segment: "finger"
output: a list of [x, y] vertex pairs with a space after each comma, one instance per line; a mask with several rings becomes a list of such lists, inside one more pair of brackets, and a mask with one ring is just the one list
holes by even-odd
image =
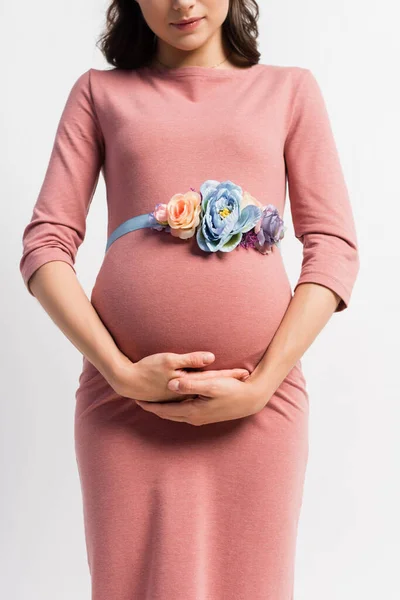
[[[140, 400], [140, 402], [145, 402], [143, 403], [149, 404], [156, 403], [154, 404], [160, 403], [165, 404], [177, 402], [182, 403], [182, 401], [186, 400], [186, 396], [190, 399], [195, 397], [197, 396], [183, 394], [179, 394], [172, 397], [164, 398], [158, 398], [152, 399], [154, 398], [149, 398], [145, 400]], [[136, 398], [135, 401], [137, 401]]]
[[191, 372], [183, 371], [177, 371], [177, 376], [187, 376], [193, 379], [206, 379], [212, 377], [222, 377], [220, 376], [229, 377], [234, 377], [239, 379], [245, 377], [249, 376], [250, 372], [246, 369], [238, 368], [232, 369], [211, 370], [203, 371], [195, 371]]
[[191, 399], [193, 400], [188, 400], [178, 403], [148, 403], [144, 401], [136, 401], [143, 409], [158, 415], [162, 418], [180, 421], [188, 421], [194, 418], [199, 409], [207, 400], [196, 398]]
[[220, 377], [199, 378], [199, 380], [188, 375], [183, 376], [183, 377], [171, 379], [168, 383], [168, 388], [173, 391], [184, 394], [195, 395], [212, 396], [216, 394], [218, 389]]
[[206, 351], [199, 351], [182, 354], [174, 353], [172, 354], [173, 360], [173, 367], [177, 369], [182, 368], [201, 368], [215, 360], [215, 356], [213, 353]]
[[246, 369], [238, 368], [234, 368], [236, 369], [231, 369], [229, 373], [227, 373], [227, 376], [232, 377], [239, 379], [245, 378], [249, 376], [250, 374], [250, 372]]

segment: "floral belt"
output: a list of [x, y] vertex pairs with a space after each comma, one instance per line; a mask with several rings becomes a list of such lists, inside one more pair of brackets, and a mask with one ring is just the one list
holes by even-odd
[[107, 241], [106, 252], [114, 241], [127, 233], [142, 228], [152, 228], [160, 231], [164, 230], [181, 239], [188, 239], [196, 235], [197, 244], [204, 252], [229, 252], [238, 246], [254, 248], [264, 254], [269, 254], [273, 245], [279, 246], [286, 229], [276, 207], [271, 204], [263, 205], [240, 186], [229, 180], [221, 182], [214, 180], [206, 180], [200, 187], [199, 193], [191, 186], [190, 191], [173, 195], [168, 203], [158, 203], [153, 212], [141, 214], [131, 218], [121, 224], [112, 232]]

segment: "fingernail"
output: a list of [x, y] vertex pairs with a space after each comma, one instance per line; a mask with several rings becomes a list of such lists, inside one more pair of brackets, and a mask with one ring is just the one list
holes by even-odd
[[171, 381], [168, 386], [171, 390], [175, 390], [175, 391], [179, 389], [179, 380], [176, 379], [176, 380]]
[[213, 353], [204, 353], [203, 356], [203, 361], [206, 362], [213, 359], [214, 357]]

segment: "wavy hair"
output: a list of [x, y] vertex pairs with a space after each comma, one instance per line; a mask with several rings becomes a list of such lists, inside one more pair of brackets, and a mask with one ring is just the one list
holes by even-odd
[[[132, 0], [113, 0], [106, 12], [106, 24], [96, 43], [108, 63], [119, 69], [135, 69], [150, 63], [155, 55], [157, 36], [148, 26], [142, 14], [141, 8], [137, 2]], [[245, 62], [248, 66], [258, 63], [261, 55], [258, 49], [258, 28], [259, 8], [256, 0], [231, 0], [227, 16], [222, 25], [222, 33], [229, 52], [232, 52], [233, 60], [242, 66]]]

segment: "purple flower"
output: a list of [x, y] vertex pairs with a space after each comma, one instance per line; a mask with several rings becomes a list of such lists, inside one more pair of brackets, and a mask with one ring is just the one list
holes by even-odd
[[259, 245], [258, 249], [263, 252], [268, 252], [273, 244], [279, 245], [280, 240], [284, 237], [284, 233], [286, 229], [282, 220], [279, 215], [278, 209], [273, 204], [269, 204], [263, 207], [262, 215], [260, 220], [255, 227], [254, 230], [257, 236], [258, 244]]

